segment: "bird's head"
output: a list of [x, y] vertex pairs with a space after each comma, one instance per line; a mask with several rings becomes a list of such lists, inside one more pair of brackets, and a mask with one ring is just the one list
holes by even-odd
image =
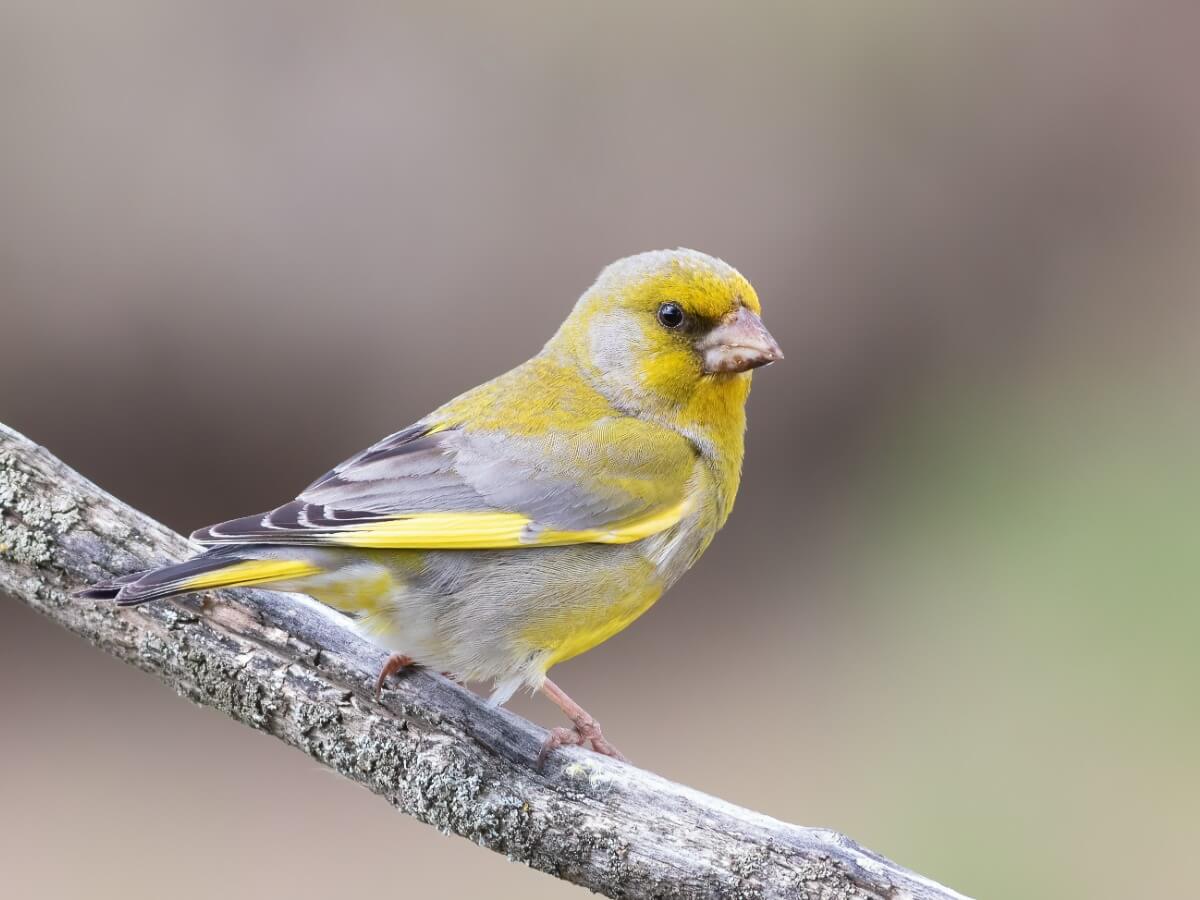
[[547, 349], [567, 351], [578, 362], [595, 386], [620, 408], [676, 418], [717, 419], [736, 408], [739, 413], [748, 393], [752, 370], [783, 359], [783, 352], [762, 323], [760, 302], [754, 288], [737, 270], [720, 260], [694, 250], [680, 249], [672, 251], [652, 251], [622, 259], [608, 266], [581, 299]]

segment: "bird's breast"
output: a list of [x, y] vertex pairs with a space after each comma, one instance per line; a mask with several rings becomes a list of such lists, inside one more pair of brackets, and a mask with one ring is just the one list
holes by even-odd
[[642, 554], [654, 568], [665, 590], [675, 583], [687, 570], [691, 568], [711, 543], [720, 527], [721, 517], [719, 498], [711, 479], [704, 470], [700, 470], [694, 480], [689, 504], [690, 512], [674, 526], [642, 541]]

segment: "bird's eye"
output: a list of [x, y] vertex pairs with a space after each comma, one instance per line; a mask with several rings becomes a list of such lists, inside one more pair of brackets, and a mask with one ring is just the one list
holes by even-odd
[[678, 304], [672, 302], [663, 303], [659, 308], [657, 316], [660, 324], [669, 329], [677, 329], [682, 326], [685, 320], [685, 314], [682, 309]]

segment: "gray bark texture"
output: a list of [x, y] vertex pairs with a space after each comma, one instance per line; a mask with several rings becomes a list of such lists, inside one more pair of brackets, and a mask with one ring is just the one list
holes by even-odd
[[878, 900], [946, 900], [962, 896], [870, 852], [837, 832], [789, 825], [715, 799], [636, 768], [574, 748], [555, 751], [542, 775], [533, 766], [545, 732], [513, 714], [489, 708], [468, 691], [436, 675], [415, 670], [398, 679], [380, 702], [373, 698], [373, 680], [387, 656], [324, 613], [288, 595], [249, 590], [227, 591], [119, 610], [114, 604], [71, 599], [70, 591], [113, 575], [179, 559], [191, 553], [187, 540], [100, 489], [33, 442], [0, 424], [0, 592], [10, 594], [111, 654], [156, 675], [182, 695], [274, 736], [382, 797], [403, 812], [544, 872], [613, 898], [803, 898]]

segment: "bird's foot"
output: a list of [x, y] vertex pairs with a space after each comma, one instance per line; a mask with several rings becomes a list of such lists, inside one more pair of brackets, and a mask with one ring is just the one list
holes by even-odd
[[393, 654], [386, 662], [377, 680], [375, 692], [376, 700], [380, 699], [387, 680], [390, 676], [399, 672], [413, 665], [413, 661], [409, 656], [398, 654]]
[[605, 738], [598, 723], [586, 713], [573, 718], [574, 728], [557, 727], [551, 730], [540, 751], [536, 765], [537, 771], [542, 771], [549, 756], [554, 750], [564, 746], [583, 746], [589, 743], [594, 752], [626, 762], [627, 758]]

